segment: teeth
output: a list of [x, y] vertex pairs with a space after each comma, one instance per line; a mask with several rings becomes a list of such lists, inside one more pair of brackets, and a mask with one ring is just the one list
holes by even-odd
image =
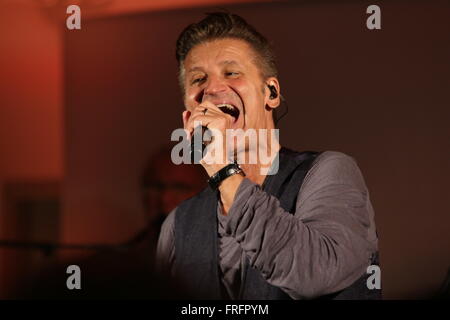
[[229, 104], [220, 104], [216, 106], [219, 107], [226, 107], [227, 109], [234, 110], [235, 108], [235, 107]]
[[222, 110], [222, 112], [226, 113], [232, 116], [236, 119], [239, 117], [239, 113], [240, 113], [238, 108], [234, 107], [233, 105], [224, 103], [225, 104], [218, 104], [217, 107]]

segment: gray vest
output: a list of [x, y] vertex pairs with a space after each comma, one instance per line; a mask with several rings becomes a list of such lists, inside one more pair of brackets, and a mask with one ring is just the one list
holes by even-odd
[[[183, 202], [177, 209], [175, 219], [175, 261], [174, 269], [177, 278], [181, 280], [185, 289], [191, 294], [191, 298], [206, 299], [224, 299], [228, 298], [219, 278], [217, 209], [219, 194], [208, 187], [198, 195]], [[279, 170], [277, 174], [267, 176], [262, 187], [265, 192], [279, 199], [281, 207], [288, 213], [295, 214], [297, 196], [304, 179], [318, 153], [314, 152], [305, 152], [299, 153], [283, 148], [279, 151]], [[256, 300], [263, 299], [290, 299], [288, 295], [277, 287], [271, 285], [264, 279], [259, 271], [251, 267], [247, 261], [240, 291], [239, 298]], [[363, 275], [360, 279], [349, 287], [339, 292], [322, 298], [341, 299], [375, 299], [380, 298], [380, 290], [368, 290], [366, 283], [367, 275]], [[377, 263], [377, 254], [374, 253], [373, 264]]]

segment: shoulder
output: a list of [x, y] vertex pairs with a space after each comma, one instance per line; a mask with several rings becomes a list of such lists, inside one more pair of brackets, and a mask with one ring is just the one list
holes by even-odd
[[355, 159], [352, 157], [344, 153], [336, 151], [324, 151], [319, 154], [313, 163], [305, 178], [302, 188], [304, 192], [312, 191], [315, 189], [329, 185], [352, 185], [359, 189], [365, 189], [365, 183], [361, 172]]
[[320, 153], [314, 161], [307, 175], [310, 177], [314, 175], [322, 174], [322, 178], [336, 178], [343, 177], [356, 173], [360, 173], [356, 160], [352, 157], [344, 153], [336, 151], [325, 151]]
[[173, 238], [174, 231], [175, 217], [177, 209], [178, 208], [175, 208], [169, 213], [162, 224], [160, 233], [159, 242], [166, 242], [167, 240], [168, 239]]

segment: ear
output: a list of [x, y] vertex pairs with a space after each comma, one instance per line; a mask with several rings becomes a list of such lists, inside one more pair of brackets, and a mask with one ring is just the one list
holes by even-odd
[[[274, 109], [280, 106], [281, 102], [281, 97], [280, 99], [281, 94], [279, 82], [277, 78], [273, 77], [269, 77], [265, 82], [265, 103], [267, 110]], [[270, 99], [271, 93], [271, 89], [270, 91], [269, 86], [273, 86], [276, 90], [277, 94], [275, 98]]]

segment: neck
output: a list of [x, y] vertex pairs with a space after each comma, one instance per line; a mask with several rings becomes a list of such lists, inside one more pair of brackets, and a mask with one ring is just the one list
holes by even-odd
[[[266, 160], [270, 158], [269, 162], [265, 161], [263, 162], [258, 155], [256, 164], [240, 164], [247, 178], [258, 185], [262, 185], [267, 175], [267, 173], [270, 169], [273, 163], [274, 159], [279, 151], [281, 147], [277, 139], [270, 141], [266, 144], [267, 148], [260, 148], [260, 154], [266, 152], [267, 158]], [[246, 151], [246, 159], [250, 159], [249, 154], [252, 151]]]

